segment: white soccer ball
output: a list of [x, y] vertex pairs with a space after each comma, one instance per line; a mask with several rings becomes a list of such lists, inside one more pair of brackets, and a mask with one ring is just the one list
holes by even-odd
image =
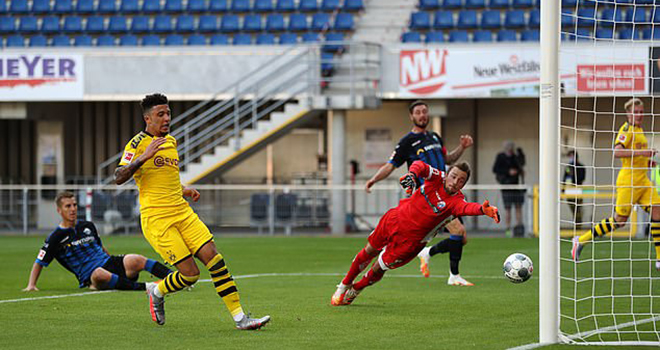
[[521, 283], [526, 281], [531, 278], [533, 271], [533, 263], [531, 259], [524, 254], [520, 253], [514, 253], [507, 257], [504, 263], [503, 268], [504, 275], [513, 283]]

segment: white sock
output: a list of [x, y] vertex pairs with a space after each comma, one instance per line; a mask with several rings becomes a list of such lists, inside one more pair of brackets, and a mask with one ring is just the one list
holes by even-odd
[[238, 321], [242, 320], [245, 315], [244, 312], [241, 312], [233, 316], [233, 318], [235, 322], [240, 322]]
[[163, 296], [157, 285], [156, 284], [156, 288], [154, 288], [154, 295], [155, 295], [160, 298], [163, 298]]

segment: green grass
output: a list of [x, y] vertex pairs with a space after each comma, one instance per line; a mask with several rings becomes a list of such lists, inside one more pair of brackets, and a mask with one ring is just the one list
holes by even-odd
[[[531, 239], [472, 238], [465, 250], [461, 269], [462, 275], [475, 283], [475, 288], [446, 286], [447, 256], [436, 256], [431, 267], [437, 278], [419, 279], [417, 261], [387, 274], [381, 282], [365, 290], [352, 306], [335, 308], [329, 305], [330, 297], [355, 254], [366, 242], [364, 237], [337, 238], [331, 237], [253, 237], [217, 237], [216, 241], [237, 281], [244, 306], [256, 316], [270, 314], [274, 320], [264, 329], [257, 332], [235, 331], [230, 316], [209, 282], [198, 283], [192, 292], [184, 291], [166, 298], [167, 324], [159, 327], [150, 320], [145, 294], [133, 292], [115, 292], [54, 299], [44, 299], [0, 304], [0, 343], [3, 349], [230, 349], [337, 349], [345, 348], [388, 349], [504, 349], [538, 341], [538, 275], [521, 285], [511, 284], [502, 275], [501, 268], [504, 258], [514, 252], [522, 252], [530, 256], [538, 268], [538, 241]], [[55, 263], [44, 270], [38, 285], [41, 291], [28, 294], [22, 291], [43, 237], [0, 237], [0, 300], [80, 293], [75, 277]], [[103, 239], [112, 254], [138, 253], [153, 258], [158, 258], [141, 236], [114, 236]], [[245, 278], [240, 276], [267, 273], [308, 273], [308, 276], [268, 276]], [[542, 349], [566, 349], [575, 347], [553, 346]], [[143, 274], [140, 280], [150, 280], [149, 274]], [[209, 279], [204, 271], [201, 278]]]

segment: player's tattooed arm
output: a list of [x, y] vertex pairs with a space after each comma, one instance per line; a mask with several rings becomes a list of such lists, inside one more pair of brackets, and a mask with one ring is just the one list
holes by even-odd
[[462, 155], [465, 150], [473, 145], [473, 138], [469, 135], [461, 135], [459, 141], [460, 141], [459, 146], [446, 156], [445, 162], [449, 165], [455, 163]]
[[162, 145], [167, 141], [164, 137], [160, 137], [154, 139], [146, 148], [143, 154], [142, 154], [129, 164], [125, 166], [118, 167], [115, 171], [114, 176], [116, 184], [120, 185], [124, 183], [130, 179], [133, 175], [144, 163], [155, 155], [159, 151], [163, 149]]

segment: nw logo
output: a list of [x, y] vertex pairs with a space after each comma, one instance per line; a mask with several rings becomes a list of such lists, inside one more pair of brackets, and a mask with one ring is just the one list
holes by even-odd
[[405, 88], [410, 92], [416, 94], [430, 94], [439, 90], [446, 84], [446, 61], [448, 53], [447, 50], [433, 49], [435, 50], [402, 50], [400, 53], [400, 85]]

